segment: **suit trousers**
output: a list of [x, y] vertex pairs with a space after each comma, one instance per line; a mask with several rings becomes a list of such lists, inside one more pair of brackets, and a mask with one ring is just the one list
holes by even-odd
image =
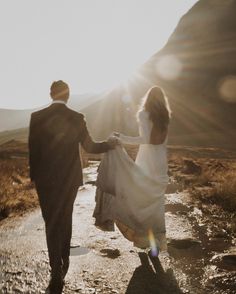
[[45, 222], [46, 238], [48, 250], [50, 266], [51, 268], [51, 278], [55, 280], [59, 280], [63, 279], [67, 272], [69, 267], [70, 245], [71, 238], [72, 234], [72, 219], [73, 207], [75, 199], [77, 194], [78, 188], [77, 186], [61, 185], [57, 185], [47, 186], [40, 184], [36, 184], [36, 188], [38, 195], [43, 218]]

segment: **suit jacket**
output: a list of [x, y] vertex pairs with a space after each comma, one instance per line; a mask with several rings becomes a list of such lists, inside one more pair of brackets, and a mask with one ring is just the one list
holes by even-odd
[[79, 143], [81, 143], [84, 149], [90, 153], [102, 153], [109, 150], [109, 145], [105, 142], [97, 143], [93, 142], [89, 134], [84, 117], [81, 113], [76, 112], [70, 109], [66, 105], [57, 103], [34, 113], [31, 116], [29, 136], [29, 154], [30, 176], [31, 180], [37, 184], [42, 186], [65, 185], [75, 186], [79, 187], [83, 184], [82, 173], [82, 169], [80, 156]]

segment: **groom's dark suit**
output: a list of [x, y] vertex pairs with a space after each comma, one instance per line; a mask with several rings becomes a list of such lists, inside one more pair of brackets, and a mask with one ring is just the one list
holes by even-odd
[[105, 142], [97, 143], [93, 142], [88, 132], [86, 124], [83, 115], [68, 108], [63, 104], [56, 103], [42, 110], [33, 113], [31, 117], [29, 139], [29, 152], [30, 174], [31, 180], [35, 182], [43, 217], [45, 221], [47, 242], [49, 254], [50, 264], [52, 271], [52, 279], [59, 279], [67, 272], [69, 264], [69, 256], [72, 227], [72, 218], [73, 204], [77, 193], [78, 187], [83, 184], [79, 146], [79, 142], [87, 152], [94, 153], [103, 153], [110, 149], [109, 145]]

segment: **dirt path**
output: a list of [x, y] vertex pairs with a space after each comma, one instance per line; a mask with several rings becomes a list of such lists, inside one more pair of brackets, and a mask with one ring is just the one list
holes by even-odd
[[[85, 185], [79, 192], [74, 208], [73, 233], [71, 253], [71, 264], [66, 280], [65, 293], [100, 293], [109, 294], [114, 293], [125, 294], [191, 293], [195, 294], [222, 293], [234, 293], [236, 272], [235, 261], [234, 240], [226, 235], [213, 238], [210, 231], [209, 216], [205, 216], [186, 193], [175, 193], [167, 195], [166, 210], [167, 236], [169, 240], [169, 256], [160, 255], [158, 259], [150, 259], [146, 252], [134, 248], [131, 243], [124, 239], [118, 231], [107, 233], [100, 231], [93, 225], [94, 221], [92, 214], [94, 207], [94, 198], [95, 188], [91, 185]], [[20, 218], [4, 220], [0, 228], [1, 251], [0, 262], [1, 267], [0, 280], [0, 293], [44, 293], [49, 278], [47, 252], [42, 218], [39, 210]], [[96, 175], [96, 165], [85, 170], [88, 180], [93, 180]]]

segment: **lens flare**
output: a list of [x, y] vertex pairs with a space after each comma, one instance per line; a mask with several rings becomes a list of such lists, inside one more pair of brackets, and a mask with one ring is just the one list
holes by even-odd
[[124, 104], [128, 104], [132, 102], [132, 97], [129, 95], [123, 95], [122, 98], [121, 98]]
[[152, 256], [157, 257], [159, 253], [159, 249], [158, 249], [154, 235], [152, 230], [150, 228], [148, 231], [148, 238], [150, 243], [151, 251]]
[[182, 70], [182, 65], [180, 61], [176, 56], [172, 55], [165, 55], [159, 59], [156, 65], [156, 68], [157, 72], [163, 79], [170, 80], [176, 79], [180, 74]]
[[235, 103], [236, 101], [236, 76], [228, 76], [230, 77], [226, 77], [223, 81], [220, 82], [219, 91], [221, 95], [221, 98], [227, 102], [231, 103]]

